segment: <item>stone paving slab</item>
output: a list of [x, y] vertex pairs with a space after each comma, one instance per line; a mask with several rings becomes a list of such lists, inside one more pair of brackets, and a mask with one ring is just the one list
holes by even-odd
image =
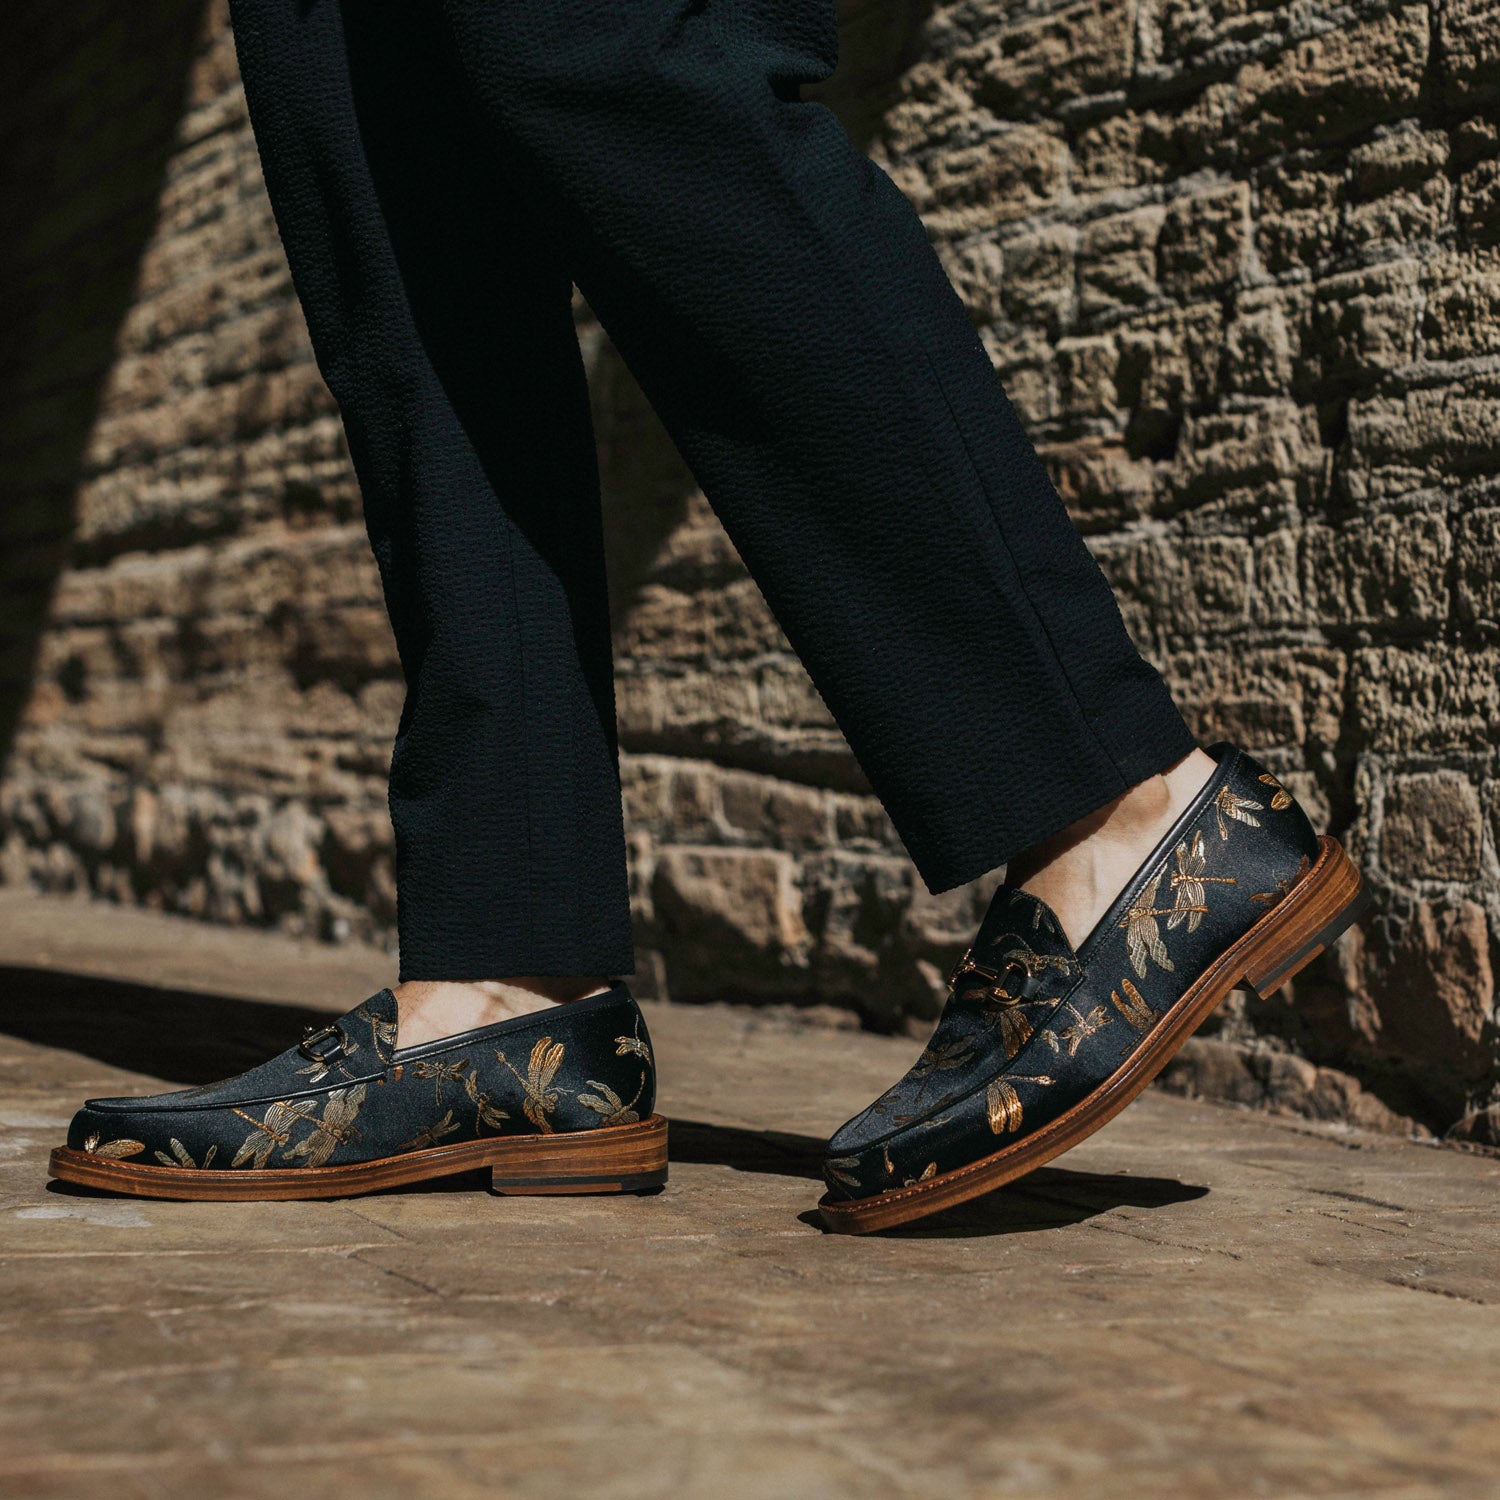
[[[289, 1043], [307, 1010], [342, 1010], [390, 976], [378, 954], [330, 949], [68, 902], [0, 897], [0, 1495], [218, 1496], [693, 1497], [1263, 1496], [1494, 1497], [1500, 1465], [1500, 1160], [1150, 1094], [1087, 1143], [1013, 1187], [906, 1230], [862, 1240], [822, 1235], [810, 1218], [821, 1137], [905, 1067], [920, 1045], [724, 1007], [650, 1008], [674, 1138], [670, 1186], [654, 1198], [493, 1198], [476, 1177], [334, 1202], [216, 1205], [116, 1199], [44, 1183], [45, 1156], [82, 1096], [201, 1081]], [[150, 1067], [152, 1022], [177, 1034]]]

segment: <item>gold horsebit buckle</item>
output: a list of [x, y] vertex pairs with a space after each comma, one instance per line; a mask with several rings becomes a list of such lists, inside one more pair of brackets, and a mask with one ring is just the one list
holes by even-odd
[[1021, 997], [1010, 994], [1003, 984], [1005, 975], [1021, 967], [1013, 963], [1007, 964], [998, 970], [979, 963], [974, 959], [972, 945], [964, 953], [953, 968], [948, 980], [948, 989], [956, 995], [960, 982], [968, 976], [975, 975], [985, 981], [988, 987], [984, 997], [991, 1003], [1007, 1007], [1019, 1004]]
[[[348, 1039], [337, 1024], [329, 1024], [319, 1028], [305, 1027], [302, 1040], [298, 1044], [298, 1050], [311, 1061], [323, 1063], [344, 1050]], [[337, 1037], [337, 1046], [321, 1054], [315, 1045], [331, 1037]]]

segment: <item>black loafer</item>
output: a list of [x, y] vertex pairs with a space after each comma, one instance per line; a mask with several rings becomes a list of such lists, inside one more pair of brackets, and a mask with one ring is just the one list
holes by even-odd
[[943, 1014], [922, 1056], [900, 1081], [832, 1137], [823, 1171], [829, 1190], [818, 1207], [832, 1230], [861, 1234], [903, 1223], [987, 1192], [1036, 1168], [1099, 1128], [1139, 1093], [1231, 989], [1244, 985], [1263, 997], [1278, 989], [1358, 917], [1366, 898], [1359, 873], [1335, 839], [1317, 835], [1300, 805], [1264, 766], [1231, 744], [1210, 747], [1219, 768], [1075, 952], [1046, 903], [1016, 888], [998, 888], [971, 947], [955, 968]]
[[397, 1047], [397, 1001], [388, 988], [264, 1064], [220, 1083], [147, 1097], [91, 1099], [76, 1113], [64, 1145], [51, 1154], [49, 1174], [67, 1181], [139, 1196], [228, 1200], [338, 1197], [478, 1168], [490, 1168], [492, 1190], [504, 1193], [615, 1192], [655, 1188], [667, 1179], [666, 1120], [654, 1113], [655, 1065], [644, 1018], [623, 981], [599, 995], [407, 1049]]

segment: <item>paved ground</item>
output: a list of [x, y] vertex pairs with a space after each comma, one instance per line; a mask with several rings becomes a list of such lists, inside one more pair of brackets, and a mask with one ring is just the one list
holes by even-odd
[[342, 1010], [389, 977], [379, 958], [53, 901], [0, 899], [0, 1494], [130, 1497], [666, 1497], [1271, 1496], [1493, 1497], [1500, 1492], [1500, 1160], [1148, 1095], [1084, 1146], [1015, 1187], [921, 1227], [866, 1240], [823, 1236], [809, 1219], [819, 1138], [906, 1066], [918, 1043], [811, 1029], [725, 1009], [652, 1008], [675, 1148], [670, 1187], [651, 1199], [497, 1199], [464, 1180], [340, 1202], [226, 1205], [126, 1201], [45, 1186], [43, 1161], [81, 1097], [222, 1076], [300, 1035], [299, 999]]

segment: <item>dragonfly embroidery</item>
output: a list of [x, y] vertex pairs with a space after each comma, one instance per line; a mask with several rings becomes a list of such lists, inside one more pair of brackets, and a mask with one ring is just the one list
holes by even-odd
[[1301, 857], [1296, 872], [1276, 882], [1272, 890], [1251, 893], [1249, 900], [1269, 906], [1277, 905], [1305, 875], [1310, 867], [1310, 857], [1305, 854]]
[[1127, 977], [1121, 980], [1124, 998], [1117, 991], [1111, 990], [1111, 1002], [1131, 1026], [1140, 1031], [1148, 1030], [1155, 1020], [1155, 1015], [1137, 988]]
[[550, 1037], [542, 1037], [536, 1043], [530, 1056], [527, 1074], [523, 1076], [508, 1060], [503, 1052], [497, 1051], [497, 1060], [508, 1069], [522, 1086], [524, 1092], [523, 1113], [541, 1133], [554, 1133], [554, 1128], [549, 1117], [559, 1103], [560, 1091], [552, 1085], [564, 1055], [564, 1043], [554, 1043]]
[[640, 1118], [634, 1107], [644, 1091], [646, 1077], [643, 1071], [635, 1096], [627, 1104], [607, 1085], [595, 1080], [585, 1080], [591, 1088], [598, 1090], [598, 1094], [580, 1093], [576, 1096], [579, 1103], [599, 1114], [603, 1117], [602, 1123], [606, 1125], [628, 1124], [637, 1122]]
[[367, 1085], [362, 1084], [349, 1088], [332, 1089], [325, 1100], [322, 1117], [314, 1122], [314, 1128], [309, 1136], [283, 1152], [282, 1159], [288, 1161], [303, 1159], [308, 1167], [318, 1167], [326, 1163], [338, 1146], [351, 1143], [360, 1133], [354, 1129], [354, 1122], [364, 1101]]
[[1019, 1131], [1024, 1121], [1023, 1104], [1013, 1082], [1029, 1082], [1044, 1086], [1051, 1085], [1054, 1081], [1049, 1075], [1012, 1075], [1012, 1077], [997, 1079], [991, 1082], [986, 1091], [986, 1110], [989, 1127], [994, 1135]]
[[450, 1108], [441, 1119], [418, 1132], [416, 1136], [395, 1148], [397, 1154], [420, 1149], [430, 1149], [438, 1146], [444, 1137], [455, 1133], [461, 1128], [459, 1123], [454, 1117], [453, 1112]]
[[1263, 804], [1236, 794], [1227, 782], [1215, 796], [1214, 802], [1221, 841], [1226, 841], [1229, 837], [1228, 819], [1256, 827], [1261, 827], [1260, 821], [1252, 814], [1263, 809]]
[[295, 1125], [308, 1119], [317, 1106], [309, 1100], [295, 1105], [288, 1100], [270, 1104], [261, 1122], [237, 1107], [231, 1106], [233, 1112], [254, 1127], [231, 1161], [231, 1167], [239, 1167], [249, 1160], [257, 1170], [265, 1167], [273, 1149], [289, 1146]]
[[1161, 909], [1156, 907], [1157, 894], [1165, 868], [1159, 870], [1128, 911], [1125, 919], [1119, 925], [1126, 929], [1128, 957], [1138, 976], [1145, 977], [1149, 959], [1154, 960], [1162, 969], [1170, 971], [1175, 967], [1169, 956], [1157, 922], [1157, 917], [1170, 916], [1174, 908]]
[[1293, 798], [1280, 781], [1270, 771], [1258, 775], [1258, 780], [1274, 789], [1270, 804], [1271, 810], [1282, 810], [1291, 805]]
[[167, 1167], [181, 1167], [197, 1169], [207, 1169], [217, 1153], [217, 1144], [212, 1144], [208, 1148], [200, 1167], [178, 1138], [172, 1137], [169, 1142], [171, 1155], [158, 1150], [154, 1153], [158, 1161]]
[[1217, 877], [1206, 875], [1206, 853], [1202, 830], [1195, 830], [1191, 840], [1180, 842], [1175, 852], [1178, 868], [1171, 878], [1175, 893], [1174, 906], [1166, 921], [1167, 929], [1174, 929], [1185, 921], [1189, 932], [1196, 931], [1206, 910], [1204, 886], [1208, 883], [1237, 884], [1237, 877]]
[[1065, 1008], [1073, 1014], [1074, 1025], [1054, 1031], [1050, 1028], [1042, 1034], [1055, 1054], [1065, 1050], [1069, 1058], [1075, 1057], [1082, 1042], [1093, 1036], [1108, 1023], [1109, 1015], [1104, 1006], [1095, 1006], [1086, 1017], [1069, 1002]]

